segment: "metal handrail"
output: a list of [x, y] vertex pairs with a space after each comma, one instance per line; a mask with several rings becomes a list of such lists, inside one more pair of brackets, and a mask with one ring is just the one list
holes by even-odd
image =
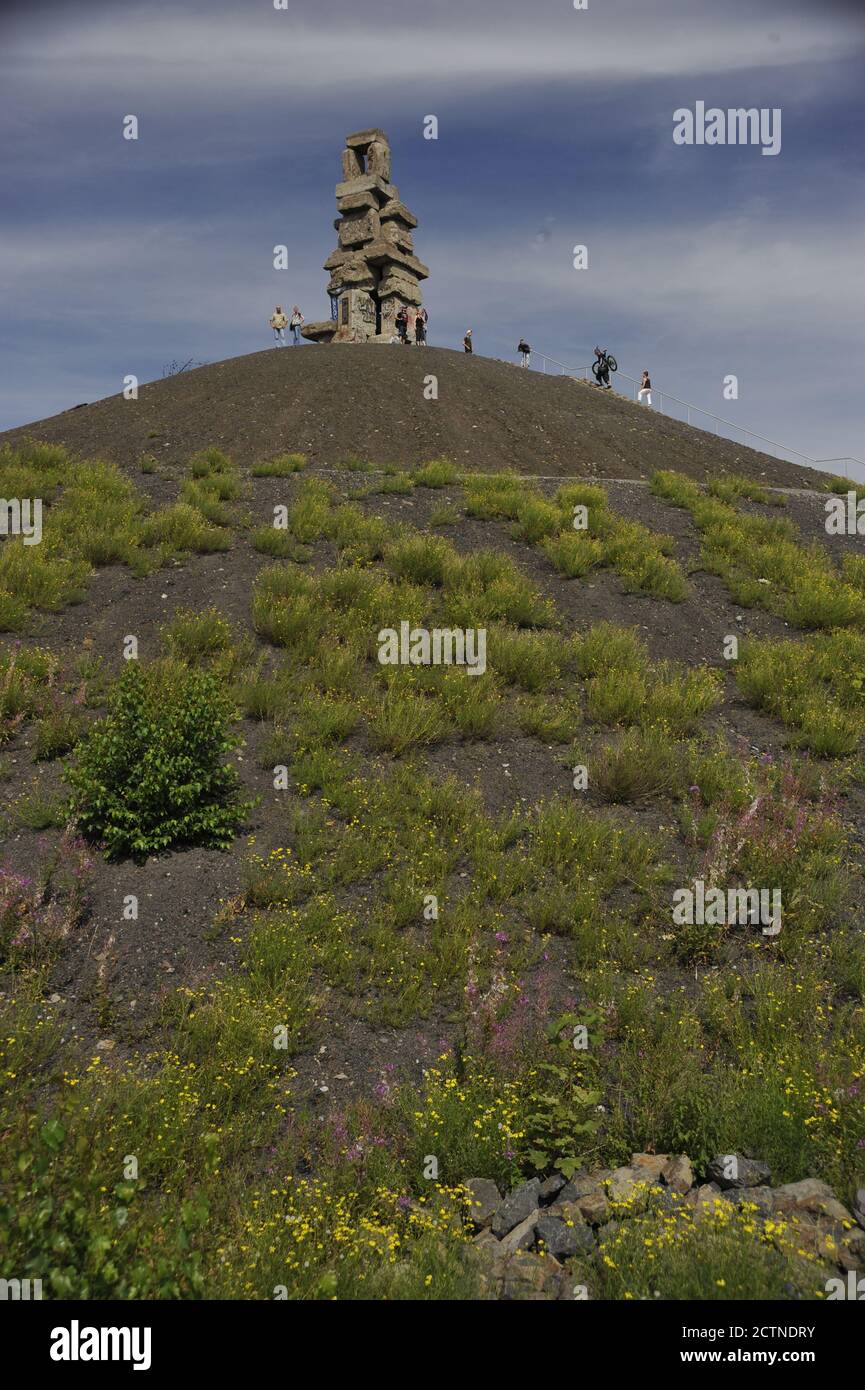
[[[687, 423], [691, 425], [691, 413], [694, 412], [720, 425], [768, 445], [784, 454], [791, 454], [813, 466], [829, 463], [844, 463], [844, 476], [849, 478], [849, 465], [853, 464], [865, 470], [865, 461], [852, 456], [826, 459], [816, 459], [727, 419], [719, 416], [669, 393], [663, 393], [653, 388], [658, 398], [659, 408], [663, 411], [664, 397], [684, 408], [687, 413]], [[561, 375], [575, 377], [579, 374], [586, 379], [590, 368], [586, 366], [570, 368], [560, 361], [544, 354], [532, 351], [530, 360], [540, 358], [543, 364], [542, 373], [547, 374], [547, 362], [559, 368]], [[639, 380], [619, 370], [616, 374], [639, 388]]]

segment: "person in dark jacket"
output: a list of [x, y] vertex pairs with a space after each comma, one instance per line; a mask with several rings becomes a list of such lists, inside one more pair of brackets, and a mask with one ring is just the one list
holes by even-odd
[[472, 354], [473, 350], [472, 337], [472, 330], [468, 328], [463, 340], [464, 351], [468, 354]]
[[521, 355], [521, 367], [528, 367], [531, 351], [530, 345], [523, 339], [521, 339], [518, 345], [518, 351]]
[[606, 349], [602, 349], [596, 345], [595, 354], [597, 361], [594, 369], [597, 383], [601, 388], [611, 389], [610, 376], [610, 372]]

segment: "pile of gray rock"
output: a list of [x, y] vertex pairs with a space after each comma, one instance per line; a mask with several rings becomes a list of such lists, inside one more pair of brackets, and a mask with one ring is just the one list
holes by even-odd
[[303, 336], [315, 342], [390, 342], [396, 331], [396, 317], [400, 309], [421, 306], [420, 282], [429, 276], [428, 268], [414, 255], [413, 232], [418, 220], [399, 198], [398, 189], [391, 182], [391, 150], [385, 133], [377, 127], [348, 135], [342, 157], [343, 180], [335, 186], [339, 216], [334, 222], [339, 244], [323, 265], [331, 273], [327, 289], [334, 308], [333, 318], [304, 325]]
[[809, 1255], [843, 1271], [865, 1268], [865, 1189], [858, 1190], [852, 1212], [847, 1210], [827, 1184], [813, 1177], [772, 1188], [768, 1165], [741, 1155], [720, 1155], [713, 1159], [698, 1182], [688, 1156], [635, 1153], [626, 1167], [579, 1172], [567, 1182], [561, 1175], [529, 1180], [504, 1196], [490, 1178], [469, 1178], [464, 1185], [471, 1194], [471, 1219], [475, 1228], [474, 1245], [481, 1256], [485, 1283], [492, 1297], [508, 1299], [574, 1299], [574, 1284], [563, 1263], [573, 1257], [593, 1257], [607, 1229], [643, 1209], [648, 1202], [693, 1208], [695, 1218], [719, 1201], [755, 1206], [757, 1220], [783, 1219], [786, 1226], [796, 1229], [797, 1245]]

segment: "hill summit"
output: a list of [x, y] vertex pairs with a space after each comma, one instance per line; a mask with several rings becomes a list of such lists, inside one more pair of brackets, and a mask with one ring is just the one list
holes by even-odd
[[303, 452], [317, 465], [334, 465], [356, 455], [372, 465], [415, 465], [446, 455], [462, 469], [482, 472], [508, 470], [530, 475], [647, 478], [658, 468], [674, 468], [698, 480], [725, 472], [741, 472], [774, 486], [816, 486], [822, 475], [700, 430], [580, 381], [522, 370], [505, 361], [438, 348], [420, 350], [381, 345], [330, 345], [327, 349], [269, 350], [225, 360], [141, 386], [136, 402], [115, 395], [0, 434], [0, 442], [17, 444], [27, 437], [64, 444], [75, 452], [129, 463], [145, 452], [166, 460], [181, 460], [205, 446], [218, 446], [243, 466], [287, 449]]

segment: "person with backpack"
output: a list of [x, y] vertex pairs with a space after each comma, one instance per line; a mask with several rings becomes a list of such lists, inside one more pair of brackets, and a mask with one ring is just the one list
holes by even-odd
[[417, 346], [426, 346], [426, 331], [428, 320], [428, 315], [425, 307], [419, 307], [417, 311], [415, 326], [415, 341]]
[[299, 339], [300, 329], [304, 321], [304, 317], [298, 306], [294, 305], [289, 323], [293, 336], [293, 345], [299, 345]]
[[470, 327], [464, 336], [463, 343], [465, 353], [469, 354], [473, 354], [472, 331]]
[[517, 349], [521, 356], [521, 366], [526, 368], [529, 366], [529, 362], [531, 351], [530, 345], [525, 340], [521, 338]]
[[648, 369], [643, 369], [640, 387], [638, 394], [638, 400], [641, 404], [646, 397], [646, 402], [651, 408], [652, 404], [651, 392], [652, 386]]
[[277, 306], [269, 321], [271, 326], [274, 331], [275, 345], [284, 345], [285, 341], [285, 328], [288, 323], [288, 320], [281, 306]]
[[407, 308], [403, 304], [400, 308], [395, 318], [395, 325], [399, 340], [403, 344], [407, 344], [407, 331], [408, 321]]

